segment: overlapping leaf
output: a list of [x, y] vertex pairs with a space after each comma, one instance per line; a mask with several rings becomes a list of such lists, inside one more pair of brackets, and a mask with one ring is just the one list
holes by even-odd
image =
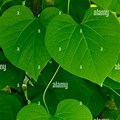
[[[61, 100], [68, 99], [72, 98], [82, 102], [85, 105], [89, 108], [93, 116], [98, 116], [104, 107], [106, 102], [106, 95], [103, 93], [101, 88], [95, 84], [75, 76], [66, 71], [61, 68], [60, 68], [57, 74], [46, 93], [46, 102], [50, 111], [51, 114], [54, 114], [56, 109], [57, 105]], [[43, 70], [40, 75], [38, 80], [34, 87], [28, 84], [28, 88], [27, 92], [28, 98], [32, 102], [38, 103], [40, 102], [43, 106], [44, 104], [42, 98], [43, 98], [42, 96], [45, 89], [50, 80], [53, 76], [58, 66], [59, 65], [52, 60], [51, 60]], [[56, 84], [56, 88], [55, 86]]]

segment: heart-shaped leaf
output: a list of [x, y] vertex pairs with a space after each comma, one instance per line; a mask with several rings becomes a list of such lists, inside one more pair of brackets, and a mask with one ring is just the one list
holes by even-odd
[[120, 0], [90, 0], [92, 1], [103, 8], [106, 9], [118, 12], [120, 13]]
[[30, 74], [32, 78], [33, 78], [36, 80], [40, 73], [40, 72], [45, 66], [50, 58], [50, 57], [46, 49], [44, 41], [45, 32], [45, 28], [40, 19], [41, 18], [35, 18], [32, 13], [27, 7], [23, 6], [14, 6], [5, 11], [1, 18], [0, 19], [0, 27], [1, 25], [0, 33], [0, 44], [4, 51], [5, 55], [11, 63], [12, 63], [16, 66], [24, 70]]
[[61, 101], [58, 105], [57, 110], [54, 116], [52, 116], [46, 112], [45, 108], [41, 105], [38, 105], [34, 103], [31, 104], [26, 106], [22, 109], [20, 111], [17, 116], [17, 120], [49, 120], [47, 119], [52, 120], [92, 120], [92, 116], [89, 110], [86, 106], [80, 104], [80, 102], [76, 100], [72, 99], [68, 99]]
[[57, 16], [50, 22], [47, 28], [46, 36], [45, 40], [46, 42], [46, 46], [51, 56], [66, 70], [77, 76], [87, 79], [93, 82], [98, 84], [102, 84], [104, 80], [112, 69], [117, 60], [117, 58], [119, 54], [120, 40], [119, 42], [120, 38], [119, 32], [120, 34], [120, 29], [119, 24], [117, 20], [114, 16], [113, 14], [109, 13], [109, 17], [105, 17], [104, 15], [95, 15], [94, 12], [98, 9], [103, 10], [99, 8], [92, 8], [87, 11], [87, 12], [83, 21], [80, 25], [75, 22], [70, 16], [65, 14]]

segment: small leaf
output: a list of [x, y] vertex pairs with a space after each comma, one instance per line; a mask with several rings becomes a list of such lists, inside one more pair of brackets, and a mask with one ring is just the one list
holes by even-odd
[[31, 104], [26, 106], [22, 109], [20, 111], [17, 116], [17, 119], [20, 120], [46, 120], [50, 119], [48, 120], [55, 120], [57, 119], [62, 120], [66, 119], [73, 120], [92, 120], [92, 116], [89, 110], [86, 106], [82, 105], [80, 105], [80, 102], [76, 100], [72, 99], [68, 99], [61, 101], [58, 105], [57, 110], [54, 116], [53, 117], [47, 113], [44, 107], [40, 105], [38, 105], [34, 103]]
[[44, 107], [40, 105], [38, 105], [34, 103], [30, 104], [22, 108], [19, 112], [17, 116], [17, 120], [48, 120], [48, 119], [50, 116], [46, 111]]
[[0, 34], [0, 44], [4, 51], [5, 55], [11, 63], [27, 72], [31, 75], [32, 78], [36, 80], [37, 79], [39, 75], [41, 70], [44, 68], [48, 61], [49, 61], [50, 57], [46, 49], [44, 41], [45, 31], [46, 31], [44, 26], [41, 22], [39, 18], [35, 18], [32, 13], [27, 7], [21, 6], [14, 6], [5, 11], [2, 16], [0, 20], [0, 27], [1, 25]]
[[102, 9], [98, 8], [92, 9], [92, 8], [87, 11], [83, 21], [80, 25], [75, 22], [69, 15], [64, 14], [60, 16], [56, 16], [49, 24], [47, 28], [45, 40], [48, 51], [51, 56], [58, 63], [66, 70], [72, 73], [73, 74], [78, 76], [89, 80], [100, 85], [101, 84], [102, 84], [105, 79], [112, 69], [117, 60], [117, 58], [119, 54], [119, 49], [120, 43], [119, 38], [120, 40], [120, 34], [119, 36], [120, 29], [119, 24], [117, 20], [114, 16], [113, 14], [109, 13], [109, 17], [101, 16], [97, 15], [99, 16], [94, 15], [94, 11], [97, 9]]
[[80, 102], [76, 100], [72, 99], [68, 99], [64, 100], [58, 104], [57, 110], [54, 116], [54, 117], [59, 119], [60, 118], [62, 119], [60, 120], [64, 119], [75, 120], [92, 120], [92, 116], [89, 110], [86, 106], [80, 104]]

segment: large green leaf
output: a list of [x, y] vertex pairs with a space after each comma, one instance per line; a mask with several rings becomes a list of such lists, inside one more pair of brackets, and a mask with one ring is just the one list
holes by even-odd
[[9, 94], [7, 94], [0, 92], [0, 120], [15, 120], [16, 118], [16, 116], [18, 112], [21, 108], [21, 104], [19, 100], [14, 96]]
[[25, 76], [25, 72], [21, 70], [18, 68], [17, 68], [10, 63], [5, 57], [2, 51], [0, 51], [0, 89], [2, 89], [7, 86], [9, 86], [15, 89], [20, 90], [21, 90], [21, 87]]
[[[60, 68], [56, 76], [50, 86], [46, 94], [46, 102], [50, 111], [51, 114], [54, 114], [56, 110], [57, 105], [61, 100], [68, 99], [72, 98], [82, 102], [82, 103], [88, 107], [93, 115], [94, 116], [98, 116], [104, 107], [106, 102], [106, 95], [103, 93], [101, 88], [97, 85], [83, 79], [75, 76], [66, 71], [61, 68]], [[34, 87], [29, 85], [29, 84], [27, 85], [28, 87], [27, 91], [28, 99], [32, 101], [31, 102], [39, 103], [40, 102], [43, 106], [44, 104], [42, 98], [43, 93], [50, 80], [53, 76], [58, 66], [52, 59], [43, 70], [37, 82], [38, 83], [34, 85]], [[62, 86], [64, 87], [57, 87], [57, 84], [66, 84]], [[55, 85], [56, 83], [56, 87], [52, 87]]]
[[[88, 8], [89, 8], [90, 4], [89, 0], [83, 0], [85, 1], [81, 0], [55, 0], [55, 7], [59, 8], [61, 10], [65, 13], [67, 13], [67, 12], [72, 16], [75, 21], [79, 23], [83, 20], [84, 16], [85, 13]], [[70, 3], [67, 2], [71, 1], [70, 2]]]
[[90, 0], [92, 1], [103, 8], [106, 9], [118, 12], [120, 13], [120, 0]]
[[96, 8], [92, 8], [87, 11], [87, 12], [83, 21], [80, 25], [75, 22], [70, 16], [65, 14], [57, 16], [50, 22], [47, 28], [46, 37], [45, 36], [46, 46], [48, 50], [48, 51], [53, 58], [66, 70], [77, 76], [87, 79], [93, 82], [98, 84], [102, 84], [104, 80], [112, 69], [117, 60], [119, 53], [120, 40], [119, 42], [120, 37], [119, 32], [120, 34], [120, 29], [119, 24], [117, 20], [114, 16], [114, 15], [110, 13], [109, 17], [101, 16], [95, 16], [94, 14], [94, 10], [98, 9]]
[[0, 27], [1, 25], [0, 34], [0, 44], [3, 49], [5, 54], [9, 61], [15, 65], [16, 66], [24, 70], [30, 74], [32, 78], [33, 78], [36, 80], [40, 73], [40, 72], [44, 67], [50, 58], [50, 57], [47, 51], [44, 43], [45, 29], [44, 25], [41, 22], [40, 18], [35, 18], [32, 13], [27, 7], [21, 6], [14, 6], [5, 11], [1, 18], [0, 19]]
[[57, 110], [54, 116], [52, 116], [46, 112], [45, 108], [43, 106], [35, 104], [35, 103], [29, 105], [24, 107], [25, 108], [21, 109], [17, 116], [17, 120], [59, 120], [57, 119], [62, 120], [92, 120], [92, 116], [90, 112], [86, 106], [82, 105], [80, 105], [80, 102], [76, 100], [72, 99], [67, 99], [63, 101], [61, 101], [58, 105]]

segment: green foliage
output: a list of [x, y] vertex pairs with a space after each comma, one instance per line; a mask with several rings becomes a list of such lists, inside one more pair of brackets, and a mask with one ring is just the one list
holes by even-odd
[[[119, 33], [120, 29], [119, 24], [115, 17], [114, 17], [111, 13], [109, 17], [100, 16], [98, 17], [94, 16], [94, 10], [90, 9], [86, 14], [84, 19], [82, 23], [80, 25], [75, 22], [70, 16], [65, 14], [57, 16], [53, 19], [52, 19], [47, 28], [45, 40], [47, 48], [51, 56], [66, 70], [80, 77], [88, 79], [98, 84], [102, 84], [104, 80], [110, 72], [116, 62], [117, 58], [116, 56], [120, 55], [119, 54], [119, 43], [118, 39], [120, 39]], [[115, 30], [108, 29], [112, 27]], [[114, 59], [110, 60], [112, 56], [113, 58]], [[62, 34], [64, 36], [61, 38]], [[109, 65], [107, 64], [108, 62], [109, 60]], [[100, 8], [95, 8], [98, 9]]]
[[[50, 111], [51, 115], [55, 113], [57, 104], [62, 100], [67, 99], [65, 98], [69, 99], [72, 98], [80, 101], [90, 109], [90, 110], [94, 117], [95, 116], [99, 115], [100, 111], [104, 108], [107, 98], [106, 96], [99, 86], [83, 79], [75, 76], [66, 71], [61, 68], [60, 68], [57, 74], [52, 83], [49, 87], [48, 91], [46, 94], [46, 102]], [[38, 80], [34, 87], [28, 84], [28, 89], [27, 94], [29, 99], [33, 102], [38, 103], [40, 100], [42, 105], [44, 105], [44, 104], [42, 100], [42, 95], [44, 91], [45, 88], [49, 82], [56, 70], [58, 66], [59, 65], [52, 60], [51, 60], [43, 70], [40, 75]], [[68, 87], [67, 85], [65, 86], [61, 89], [53, 88], [54, 85], [58, 83], [62, 83], [63, 81], [67, 84], [68, 82]], [[38, 89], [41, 88], [41, 90]], [[52, 96], [52, 100], [51, 98]], [[93, 107], [94, 105], [94, 109]]]
[[88, 8], [89, 8], [90, 4], [89, 0], [84, 0], [84, 2], [81, 0], [75, 0], [77, 1], [73, 0], [55, 0], [55, 7], [59, 8], [59, 9], [65, 13], [67, 13], [67, 12], [72, 16], [75, 21], [79, 23], [83, 20], [85, 12]]
[[105, 9], [108, 9], [113, 11], [118, 12], [120, 13], [120, 0], [90, 0], [92, 1], [98, 5]]
[[[2, 51], [0, 51], [0, 63], [4, 65], [5, 65], [5, 69], [4, 70], [0, 72], [0, 89], [3, 89], [4, 87], [9, 86], [17, 90], [21, 90], [21, 89], [20, 85], [21, 87], [25, 76], [25, 72], [17, 68], [10, 63], [9, 62], [5, 57]], [[5, 70], [7, 71], [4, 71]]]
[[[29, 73], [33, 79], [34, 77], [35, 81], [39, 75], [40, 72], [44, 67], [50, 58], [49, 54], [48, 54], [44, 43], [45, 29], [45, 28], [41, 22], [40, 19], [35, 18], [32, 13], [28, 8], [21, 6], [15, 6], [13, 7], [12, 7], [7, 11], [4, 12], [1, 18], [0, 22], [0, 26], [2, 26], [1, 30], [0, 31], [0, 42], [5, 54], [7, 57], [13, 64]], [[4, 25], [2, 21], [6, 21], [4, 23]], [[3, 35], [4, 33], [4, 37]]]
[[49, 120], [47, 119], [52, 120], [59, 120], [57, 119], [61, 120], [65, 119], [74, 120], [81, 120], [79, 119], [86, 120], [92, 120], [92, 116], [90, 112], [86, 106], [82, 105], [80, 105], [80, 102], [76, 100], [69, 99], [67, 101], [67, 99], [65, 100], [60, 102], [58, 105], [56, 112], [54, 116], [49, 115], [43, 106], [35, 104], [35, 103], [24, 107], [18, 114], [17, 119], [22, 120]]
[[10, 119], [11, 120], [15, 120], [16, 118], [17, 113], [21, 108], [21, 104], [19, 100], [19, 98], [18, 100], [15, 96], [0, 92], [0, 116], [1, 120], [6, 120]]
[[116, 120], [120, 119], [120, 66], [120, 16], [119, 18], [120, 10], [120, 0], [51, 0], [0, 0], [0, 120], [49, 120], [89, 120], [103, 118]]

